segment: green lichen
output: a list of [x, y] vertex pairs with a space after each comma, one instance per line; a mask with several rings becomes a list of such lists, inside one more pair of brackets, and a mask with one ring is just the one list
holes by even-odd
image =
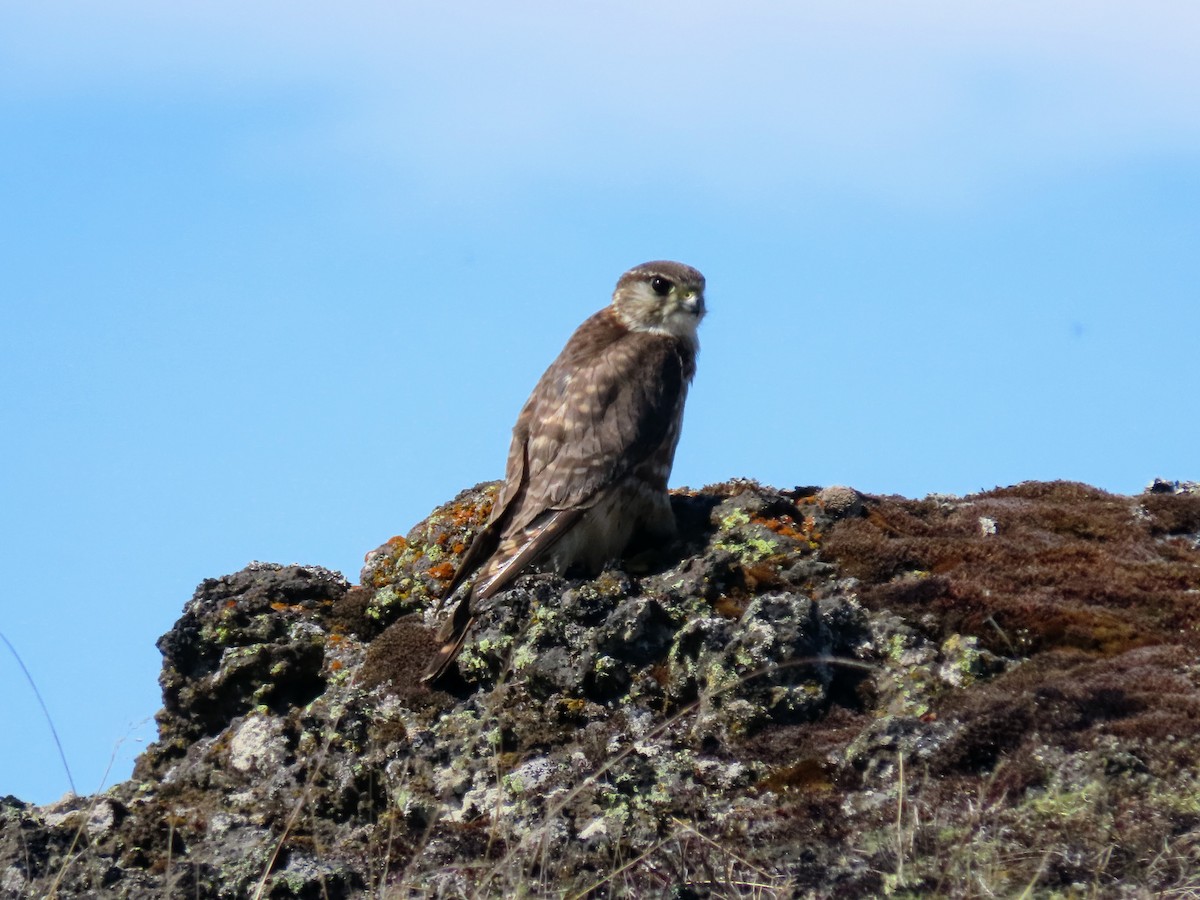
[[719, 520], [719, 530], [725, 533], [721, 539], [714, 542], [713, 546], [731, 553], [746, 561], [758, 561], [779, 553], [779, 546], [774, 542], [746, 526], [752, 526], [752, 519], [746, 511], [741, 509], [734, 509]]
[[606, 785], [599, 791], [599, 798], [603, 804], [603, 808], [606, 818], [611, 818], [622, 825], [626, 824], [633, 818], [633, 812], [629, 799], [625, 794], [611, 786]]
[[883, 648], [887, 658], [893, 662], [900, 662], [903, 655], [909, 647], [909, 642], [906, 636], [900, 633], [896, 633], [891, 635], [883, 645]]
[[647, 798], [648, 802], [651, 807], [666, 807], [670, 805], [674, 795], [667, 783], [661, 780], [657, 780], [652, 786]]
[[458, 660], [459, 667], [465, 674], [469, 673], [483, 677], [492, 670], [494, 660], [504, 658], [515, 641], [514, 636], [501, 634], [482, 638], [474, 644], [466, 646], [461, 653]]
[[533, 664], [537, 658], [537, 654], [533, 643], [524, 643], [515, 652], [513, 656], [513, 666], [516, 671], [521, 671]]
[[464, 736], [478, 736], [486, 741], [490, 739], [494, 731], [497, 741], [500, 736], [499, 728], [495, 728], [488, 732], [480, 733], [480, 716], [472, 709], [463, 709], [456, 711], [446, 712], [438, 720], [434, 731], [446, 741], [461, 741]]
[[742, 645], [737, 647], [733, 655], [733, 660], [736, 665], [744, 669], [749, 669], [754, 667], [756, 663], [754, 656], [748, 647]]
[[711, 700], [719, 698], [723, 694], [732, 690], [740, 684], [741, 680], [739, 673], [724, 665], [721, 659], [713, 657], [703, 671], [703, 684], [705, 696]]
[[943, 661], [941, 674], [944, 679], [956, 687], [966, 687], [977, 681], [984, 669], [984, 654], [979, 650], [977, 637], [953, 634], [943, 643], [940, 651]]
[[734, 509], [723, 518], [720, 523], [720, 528], [724, 530], [728, 531], [747, 524], [751, 521], [749, 514], [741, 509]]
[[728, 538], [714, 543], [715, 547], [734, 554], [740, 559], [749, 562], [757, 562], [775, 555], [780, 551], [777, 544], [762, 537], [743, 535], [743, 540]]
[[366, 611], [366, 615], [372, 619], [379, 620], [393, 607], [403, 602], [407, 597], [407, 593], [401, 595], [398, 585], [406, 587], [411, 586], [411, 579], [403, 579], [396, 583], [386, 585], [378, 590], [373, 597]]
[[1105, 787], [1097, 782], [1092, 781], [1070, 788], [1058, 786], [1044, 792], [1035, 794], [1028, 805], [1034, 812], [1057, 823], [1081, 817], [1091, 818], [1102, 811], [1097, 808], [1105, 794]]

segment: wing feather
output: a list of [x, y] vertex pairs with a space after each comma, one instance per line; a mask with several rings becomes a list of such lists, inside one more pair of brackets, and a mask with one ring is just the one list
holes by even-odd
[[513, 453], [521, 440], [528, 463], [525, 484], [513, 511], [508, 530], [521, 530], [549, 509], [586, 508], [594, 503], [601, 488], [614, 484], [658, 450], [680, 414], [691, 373], [677, 341], [667, 336], [623, 331], [617, 338], [593, 347], [590, 353], [564, 351], [538, 383], [515, 428]]

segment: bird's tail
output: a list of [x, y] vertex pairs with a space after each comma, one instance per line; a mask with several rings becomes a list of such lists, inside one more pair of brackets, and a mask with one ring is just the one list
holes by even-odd
[[421, 682], [427, 684], [435, 682], [445, 674], [458, 655], [475, 620], [473, 608], [476, 603], [489, 599], [506, 587], [532, 563], [547, 553], [582, 517], [584, 508], [573, 508], [562, 510], [552, 510], [540, 517], [535, 523], [503, 541], [491, 526], [472, 546], [445, 596], [450, 597], [471, 569], [468, 563], [473, 559], [476, 545], [491, 555], [483, 565], [470, 589], [457, 605], [437, 636], [443, 643], [431, 661]]
[[421, 683], [428, 684], [436, 682], [445, 675], [459, 654], [475, 619], [471, 612], [471, 598], [469, 594], [461, 599], [438, 634], [438, 639], [443, 642], [427, 667], [421, 679]]

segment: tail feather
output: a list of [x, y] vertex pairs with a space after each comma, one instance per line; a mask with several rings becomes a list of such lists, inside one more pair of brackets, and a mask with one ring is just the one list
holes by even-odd
[[[443, 643], [431, 661], [421, 681], [426, 684], [433, 683], [445, 675], [463, 647], [470, 629], [475, 622], [474, 603], [488, 599], [506, 587], [531, 564], [544, 555], [582, 516], [583, 509], [556, 510], [516, 536], [502, 541], [497, 534], [487, 534], [488, 544], [482, 544], [490, 554], [471, 588], [459, 602], [437, 635]], [[445, 596], [449, 597], [470, 571], [467, 565], [462, 565]]]
[[461, 650], [476, 618], [471, 613], [471, 596], [469, 594], [460, 600], [438, 633], [438, 639], [443, 642], [428, 665], [420, 681], [425, 684], [430, 684], [442, 678], [453, 664]]

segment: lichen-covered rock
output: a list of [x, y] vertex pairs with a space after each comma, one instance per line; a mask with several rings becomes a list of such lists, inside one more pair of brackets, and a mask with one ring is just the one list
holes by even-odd
[[196, 738], [217, 734], [237, 716], [259, 706], [281, 714], [320, 695], [324, 689], [325, 633], [320, 623], [322, 616], [350, 587], [340, 575], [321, 568], [254, 563], [239, 573], [203, 582], [172, 631], [162, 637], [158, 645], [165, 661], [160, 678], [165, 706], [157, 716], [161, 739], [183, 752]]
[[743, 480], [673, 495], [680, 539], [670, 547], [645, 547], [592, 579], [527, 574], [481, 609], [454, 676], [432, 690], [418, 680], [434, 650], [444, 588], [494, 500], [495, 485], [476, 485], [369, 555], [357, 587], [323, 568], [261, 564], [202, 584], [160, 646], [164, 658], [159, 740], [140, 757], [132, 780], [93, 798], [71, 797], [43, 808], [0, 799], [0, 895], [145, 897], [672, 896], [684, 897], [1037, 896], [1135, 897], [1200, 891], [1200, 507], [1189, 483], [1161, 482], [1134, 499], [1068, 483], [1020, 485], [967, 497], [876, 498], [843, 487], [778, 491]]

